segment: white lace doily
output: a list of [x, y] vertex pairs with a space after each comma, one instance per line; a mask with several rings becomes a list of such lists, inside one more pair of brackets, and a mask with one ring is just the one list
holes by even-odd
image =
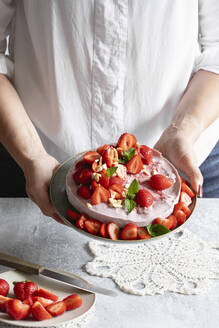
[[111, 278], [116, 282], [120, 289], [127, 293], [138, 295], [146, 295], [163, 294], [167, 291], [185, 294], [198, 294], [207, 291], [211, 279], [219, 278], [219, 244], [210, 244], [198, 239], [194, 234], [187, 230], [184, 230], [168, 238], [163, 238], [155, 242], [148, 242], [134, 246], [124, 245], [119, 246], [108, 243], [103, 243], [92, 241], [88, 244], [93, 255], [95, 256], [93, 260], [86, 265], [86, 271], [92, 275]]

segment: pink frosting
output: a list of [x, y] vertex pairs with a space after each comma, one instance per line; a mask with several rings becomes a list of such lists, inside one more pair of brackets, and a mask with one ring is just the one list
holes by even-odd
[[[177, 171], [170, 162], [166, 159], [157, 151], [153, 149], [153, 160], [151, 164], [146, 166], [146, 170], [150, 175], [148, 176], [143, 173], [143, 169], [139, 174], [134, 175], [132, 174], [128, 174], [124, 185], [129, 184], [136, 178], [139, 184], [139, 189], [146, 189], [150, 191], [154, 198], [154, 202], [149, 208], [137, 206], [129, 213], [123, 208], [117, 208], [111, 207], [106, 203], [100, 203], [89, 208], [86, 203], [91, 201], [83, 199], [77, 195], [77, 189], [78, 187], [73, 180], [72, 175], [75, 170], [76, 161], [69, 170], [66, 179], [66, 191], [69, 202], [81, 213], [85, 213], [90, 217], [106, 223], [115, 222], [118, 226], [122, 227], [129, 223], [134, 223], [140, 227], [149, 225], [157, 217], [165, 218], [173, 212], [174, 205], [178, 202], [180, 193], [181, 185], [180, 179]], [[154, 169], [157, 173], [162, 174], [169, 178], [173, 181], [173, 185], [168, 189], [161, 191], [156, 191], [150, 188], [149, 181]], [[78, 161], [82, 159], [81, 156]]]

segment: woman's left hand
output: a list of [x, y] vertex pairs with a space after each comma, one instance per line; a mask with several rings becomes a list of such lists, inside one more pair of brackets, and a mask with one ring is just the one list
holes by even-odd
[[193, 147], [193, 143], [189, 139], [184, 133], [179, 131], [175, 126], [169, 126], [163, 133], [158, 141], [153, 148], [155, 148], [162, 153], [162, 155], [172, 162], [174, 166], [186, 175], [190, 181], [191, 185], [198, 195], [202, 198], [202, 193], [203, 177], [199, 168], [197, 162], [195, 154]]

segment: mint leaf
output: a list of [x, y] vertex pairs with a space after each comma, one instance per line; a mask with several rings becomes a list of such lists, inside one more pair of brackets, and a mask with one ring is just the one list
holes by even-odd
[[139, 188], [138, 181], [135, 179], [134, 179], [131, 184], [130, 184], [128, 189], [127, 196], [130, 199], [134, 199], [139, 190]]
[[149, 225], [146, 227], [149, 234], [153, 237], [159, 236], [167, 233], [171, 231], [164, 226], [159, 224], [152, 224], [154, 225]]
[[108, 168], [106, 172], [108, 177], [112, 177], [113, 175], [116, 171], [118, 167], [112, 167]]
[[129, 213], [135, 208], [136, 204], [136, 202], [134, 200], [126, 198], [124, 203], [125, 207], [125, 208], [128, 212]]
[[135, 155], [136, 151], [136, 149], [135, 148], [131, 148], [126, 151], [122, 151], [122, 156], [119, 161], [119, 163], [124, 164], [125, 164]]

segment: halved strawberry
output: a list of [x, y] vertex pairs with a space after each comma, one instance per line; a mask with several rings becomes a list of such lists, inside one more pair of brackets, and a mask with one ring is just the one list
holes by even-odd
[[195, 194], [187, 184], [183, 183], [182, 183], [181, 187], [181, 191], [184, 192], [186, 192], [192, 199], [195, 195]]
[[98, 164], [95, 160], [92, 164], [92, 171], [95, 172], [96, 172], [98, 165]]
[[100, 227], [100, 228], [99, 232], [102, 237], [107, 238], [108, 237], [107, 230], [107, 224], [106, 223], [102, 223]]
[[80, 161], [76, 163], [75, 168], [75, 169], [84, 168], [89, 168], [90, 166], [91, 165], [87, 162], [83, 160], [80, 160]]
[[10, 299], [6, 304], [6, 310], [9, 315], [15, 320], [21, 320], [26, 319], [29, 315], [31, 311], [31, 306], [26, 304], [23, 304], [20, 300], [16, 299]]
[[186, 192], [182, 191], [180, 195], [180, 197], [179, 201], [184, 203], [188, 206], [191, 205], [192, 201], [191, 198]]
[[5, 312], [6, 312], [6, 304], [11, 298], [0, 295], [0, 311]]
[[120, 229], [119, 228], [115, 223], [111, 222], [107, 224], [107, 232], [110, 238], [110, 239], [114, 240], [118, 240], [119, 238], [119, 233]]
[[89, 199], [91, 196], [91, 192], [88, 186], [86, 185], [81, 185], [77, 190], [77, 194], [81, 197], [85, 199]]
[[171, 215], [166, 218], [169, 222], [170, 224], [170, 228], [168, 229], [172, 230], [175, 229], [178, 223], [176, 217], [173, 215]]
[[68, 210], [70, 209], [66, 210], [66, 216], [73, 221], [74, 221], [80, 218], [80, 214], [72, 210]]
[[168, 178], [165, 176], [161, 174], [154, 174], [156, 175], [152, 175], [152, 177], [150, 179], [150, 186], [155, 190], [164, 190], [172, 186], [173, 182]]
[[95, 235], [99, 232], [101, 224], [101, 222], [97, 220], [91, 219], [86, 219], [84, 225], [86, 230], [90, 233], [94, 235]]
[[145, 145], [141, 145], [140, 148], [140, 152], [143, 163], [149, 165], [152, 161], [153, 156], [153, 152], [152, 149]]
[[114, 198], [117, 199], [121, 199], [126, 198], [123, 195], [124, 191], [124, 187], [120, 184], [115, 184], [117, 183], [110, 185], [108, 190], [111, 191], [113, 191], [115, 194]]
[[92, 205], [94, 205], [98, 204], [102, 202], [108, 202], [109, 198], [110, 198], [110, 194], [108, 190], [99, 184], [98, 185], [95, 189], [91, 197], [91, 201]]
[[131, 160], [128, 161], [126, 165], [127, 169], [127, 172], [133, 174], [137, 174], [141, 171], [143, 167], [143, 163], [141, 159], [140, 155], [136, 154], [138, 155], [134, 155], [131, 159]]
[[54, 317], [61, 315], [66, 311], [67, 307], [65, 302], [64, 301], [60, 301], [55, 303], [54, 303], [47, 306], [46, 309], [50, 314]]
[[113, 185], [114, 184], [118, 184], [123, 185], [124, 181], [124, 180], [117, 176], [114, 176], [110, 178], [109, 182], [109, 186]]
[[186, 220], [186, 214], [181, 210], [176, 210], [178, 211], [174, 211], [174, 216], [175, 216], [177, 220], [177, 224], [180, 225], [182, 225]]
[[118, 141], [117, 146], [118, 147], [122, 148], [122, 150], [126, 151], [131, 148], [136, 146], [137, 141], [135, 136], [133, 134], [125, 133], [121, 135]]
[[87, 184], [91, 183], [92, 174], [93, 174], [92, 170], [88, 168], [83, 168], [85, 169], [82, 169], [79, 176], [79, 180], [80, 184]]
[[108, 175], [107, 177], [107, 174], [103, 172], [102, 174], [101, 172], [101, 178], [100, 176], [99, 182], [103, 187], [107, 189], [109, 187], [109, 183], [110, 179]]
[[98, 148], [97, 147], [97, 152], [102, 156], [105, 150], [106, 150], [111, 146], [107, 144], [105, 144], [103, 145]]
[[111, 167], [113, 166], [115, 161], [118, 160], [118, 155], [117, 150], [113, 147], [111, 146], [105, 150], [102, 156], [102, 159], [105, 164], [106, 162], [107, 167]]
[[33, 303], [38, 302], [39, 302], [45, 307], [55, 302], [53, 300], [42, 297], [37, 296], [33, 296], [32, 299]]
[[14, 282], [14, 286], [13, 290], [16, 297], [18, 299], [22, 301], [24, 301], [27, 297], [31, 296], [38, 290], [38, 286], [33, 282], [29, 281], [25, 281], [23, 282]]
[[25, 299], [23, 302], [23, 304], [27, 304], [31, 306], [32, 306], [34, 302], [33, 303], [33, 299], [32, 296], [29, 296], [26, 298]]
[[89, 151], [83, 155], [83, 158], [85, 162], [92, 164], [95, 160], [100, 158], [101, 155], [98, 152], [94, 151]]
[[144, 227], [137, 227], [137, 239], [147, 239], [151, 238], [151, 234], [150, 236], [147, 231]]
[[63, 302], [65, 302], [67, 309], [67, 311], [76, 309], [77, 308], [81, 306], [82, 304], [82, 299], [79, 295], [75, 294], [73, 294], [69, 296], [64, 299], [63, 298]]
[[136, 240], [137, 238], [137, 227], [134, 223], [130, 223], [126, 225], [122, 230], [120, 236], [121, 239], [126, 240]]
[[39, 290], [35, 292], [33, 296], [35, 296], [44, 297], [44, 298], [53, 300], [55, 303], [58, 299], [58, 296], [44, 288], [40, 288]]
[[78, 220], [76, 222], [76, 226], [81, 229], [85, 229], [85, 221], [89, 218], [85, 215], [87, 214], [82, 214]]
[[81, 167], [77, 169], [72, 175], [73, 179], [74, 179], [75, 183], [79, 185], [80, 183], [80, 174], [83, 168]]
[[136, 203], [142, 207], [147, 207], [147, 208], [149, 207], [153, 204], [154, 200], [154, 199], [152, 195], [148, 190], [144, 189], [140, 189], [137, 194], [136, 197]]
[[98, 185], [98, 183], [94, 180], [92, 180], [91, 185], [92, 190], [94, 191]]
[[3, 279], [0, 278], [0, 295], [4, 296], [8, 296], [7, 295], [9, 291], [9, 285], [7, 281]]
[[191, 211], [187, 205], [183, 202], [180, 202], [174, 206], [174, 213], [179, 210], [181, 210], [185, 213], [187, 217], [191, 214]]
[[153, 224], [157, 224], [165, 226], [166, 228], [170, 230], [173, 223], [173, 220], [171, 219], [163, 218], [157, 217], [159, 218], [155, 218], [153, 221]]
[[51, 319], [52, 317], [52, 316], [44, 307], [41, 303], [37, 301], [37, 302], [34, 303], [31, 309], [32, 314], [33, 318], [39, 321]]

